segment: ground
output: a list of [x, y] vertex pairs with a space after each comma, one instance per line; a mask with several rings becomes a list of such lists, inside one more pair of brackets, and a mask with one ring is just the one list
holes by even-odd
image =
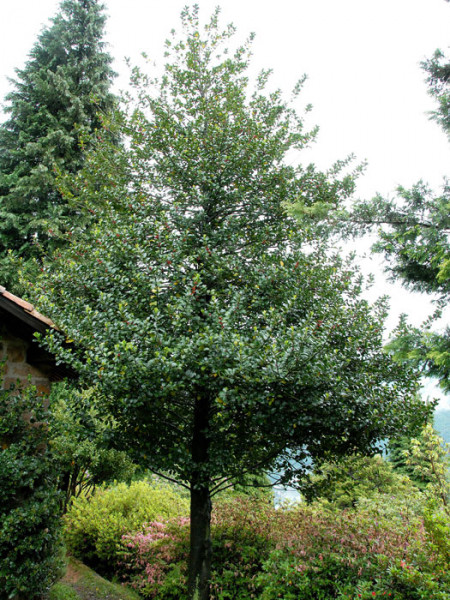
[[119, 585], [108, 582], [93, 571], [74, 558], [70, 558], [68, 562], [66, 574], [52, 589], [50, 595], [50, 600], [138, 600], [139, 596], [129, 588], [125, 588]]

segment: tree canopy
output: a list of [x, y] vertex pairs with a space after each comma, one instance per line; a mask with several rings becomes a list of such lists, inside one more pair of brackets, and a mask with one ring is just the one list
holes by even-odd
[[102, 5], [96, 0], [64, 0], [51, 26], [43, 30], [31, 51], [29, 59], [23, 69], [18, 69], [13, 89], [6, 98], [8, 118], [0, 127], [0, 276], [3, 284], [12, 289], [17, 289], [17, 267], [12, 267], [7, 258], [8, 251], [13, 251], [16, 256], [28, 260], [54, 248], [59, 242], [58, 230], [66, 228], [69, 221], [79, 215], [63, 198], [56, 187], [57, 172], [61, 170], [74, 173], [81, 167], [83, 153], [79, 138], [101, 127], [99, 112], [111, 109], [115, 100], [109, 89], [114, 75], [111, 66], [112, 59], [105, 49], [103, 39], [105, 20]]
[[[133, 450], [138, 462], [181, 481], [191, 492], [191, 544], [189, 585], [191, 597], [207, 599], [211, 552], [209, 536], [211, 496], [247, 472], [277, 469], [293, 477], [321, 456], [374, 451], [381, 439], [422, 423], [426, 410], [417, 397], [417, 380], [412, 370], [394, 362], [382, 348], [382, 330], [387, 308], [382, 300], [371, 307], [361, 296], [362, 281], [354, 266], [313, 236], [315, 232], [286, 214], [285, 202], [301, 195], [310, 206], [320, 202], [341, 203], [353, 191], [353, 179], [340, 173], [343, 163], [323, 174], [314, 167], [288, 164], [286, 154], [303, 149], [316, 135], [305, 130], [303, 120], [279, 91], [269, 91], [269, 72], [260, 73], [252, 89], [248, 74], [251, 39], [233, 51], [226, 48], [235, 27], [220, 28], [217, 9], [204, 29], [200, 27], [197, 7], [182, 11], [183, 36], [174, 35], [166, 42], [167, 63], [160, 79], [133, 72], [137, 101], [103, 122], [106, 130], [127, 140], [122, 147], [113, 146], [104, 135], [87, 155], [82, 172], [63, 181], [64, 193], [96, 218], [93, 227], [72, 227], [65, 237], [71, 242], [46, 260], [38, 282], [29, 284], [29, 294], [60, 329], [49, 334], [44, 343], [62, 360], [72, 365], [87, 384], [98, 383], [105, 397], [105, 407], [120, 425], [118, 443]], [[293, 91], [297, 102], [301, 83]]]

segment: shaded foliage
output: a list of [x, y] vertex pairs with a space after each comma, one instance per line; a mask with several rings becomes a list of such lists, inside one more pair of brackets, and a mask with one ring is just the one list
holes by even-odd
[[93, 492], [97, 485], [117, 481], [130, 481], [137, 467], [132, 462], [125, 452], [110, 447], [110, 440], [116, 426], [113, 420], [105, 417], [101, 410], [101, 402], [95, 389], [80, 391], [76, 384], [62, 383], [53, 385], [49, 400], [50, 413], [49, 420], [48, 443], [58, 469], [58, 487], [63, 493], [63, 512], [65, 512], [73, 499], [81, 494], [86, 496]]
[[61, 569], [60, 502], [57, 486], [58, 473], [48, 445], [48, 411], [44, 402], [33, 387], [18, 391], [12, 393], [0, 389], [0, 599], [17, 598], [21, 600], [30, 600], [43, 597]]

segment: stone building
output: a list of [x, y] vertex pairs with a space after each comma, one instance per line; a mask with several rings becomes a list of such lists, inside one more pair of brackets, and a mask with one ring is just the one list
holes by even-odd
[[1, 374], [1, 385], [2, 389], [8, 389], [13, 385], [22, 384], [27, 385], [29, 381], [42, 393], [48, 393], [52, 382], [60, 380], [70, 374], [65, 367], [56, 365], [54, 357], [38, 345], [34, 337], [35, 332], [43, 333], [50, 327], [54, 327], [53, 323], [47, 318], [35, 310], [31, 304], [8, 292], [4, 287], [0, 286], [0, 363], [5, 363]]

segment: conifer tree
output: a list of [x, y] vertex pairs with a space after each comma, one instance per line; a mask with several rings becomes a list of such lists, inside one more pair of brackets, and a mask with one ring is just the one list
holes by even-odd
[[[421, 181], [409, 189], [399, 186], [395, 199], [386, 199], [379, 196], [368, 202], [360, 202], [355, 206], [351, 221], [363, 230], [377, 226], [379, 238], [373, 249], [384, 254], [387, 264], [386, 269], [393, 279], [398, 281], [411, 290], [434, 295], [438, 309], [420, 328], [414, 327], [402, 316], [389, 347], [395, 352], [399, 360], [407, 361], [421, 368], [424, 374], [437, 379], [445, 392], [450, 392], [450, 326], [435, 332], [433, 327], [436, 316], [441, 316], [443, 309], [448, 306], [450, 293], [450, 184], [446, 177], [440, 193], [436, 193]], [[428, 91], [437, 103], [437, 109], [429, 116], [439, 124], [450, 140], [450, 59], [437, 49], [432, 58], [421, 64], [427, 75]]]
[[23, 69], [17, 69], [13, 90], [6, 98], [9, 117], [0, 127], [0, 281], [15, 290], [14, 271], [7, 257], [9, 250], [26, 261], [50, 249], [58, 243], [58, 233], [76, 214], [62, 198], [55, 185], [56, 173], [60, 171], [76, 172], [82, 164], [82, 150], [79, 140], [84, 134], [93, 132], [100, 125], [99, 112], [110, 109], [115, 101], [110, 89], [114, 74], [111, 68], [112, 59], [104, 48], [103, 36], [106, 17], [98, 0], [64, 0], [51, 25], [40, 34]]
[[414, 441], [423, 442], [422, 436], [423, 432], [421, 434], [412, 439], [408, 436], [404, 436], [391, 440], [389, 444], [389, 449], [388, 460], [396, 471], [401, 474], [408, 476], [419, 489], [423, 490], [431, 481], [431, 479], [423, 470], [419, 472], [416, 465], [410, 464], [410, 457]]
[[[316, 210], [312, 215], [318, 221], [322, 219], [321, 226], [332, 231], [340, 230], [345, 235], [359, 235], [377, 229], [378, 239], [372, 250], [384, 255], [386, 271], [392, 280], [398, 281], [410, 290], [432, 295], [438, 309], [419, 328], [411, 325], [403, 316], [395, 331], [389, 347], [400, 361], [406, 361], [422, 369], [425, 375], [437, 379], [442, 389], [448, 393], [450, 389], [450, 327], [445, 326], [436, 332], [435, 324], [437, 317], [441, 317], [450, 297], [450, 184], [447, 176], [439, 192], [434, 191], [421, 180], [410, 188], [399, 186], [393, 198], [385, 198], [379, 195], [371, 199], [356, 202], [350, 212], [335, 208], [332, 204], [325, 204], [320, 212]], [[438, 123], [450, 141], [450, 58], [438, 49], [431, 58], [423, 62], [421, 66], [427, 75], [428, 92], [436, 101], [436, 109], [430, 113], [430, 118]], [[312, 213], [301, 198], [294, 200], [291, 211], [301, 217]]]

